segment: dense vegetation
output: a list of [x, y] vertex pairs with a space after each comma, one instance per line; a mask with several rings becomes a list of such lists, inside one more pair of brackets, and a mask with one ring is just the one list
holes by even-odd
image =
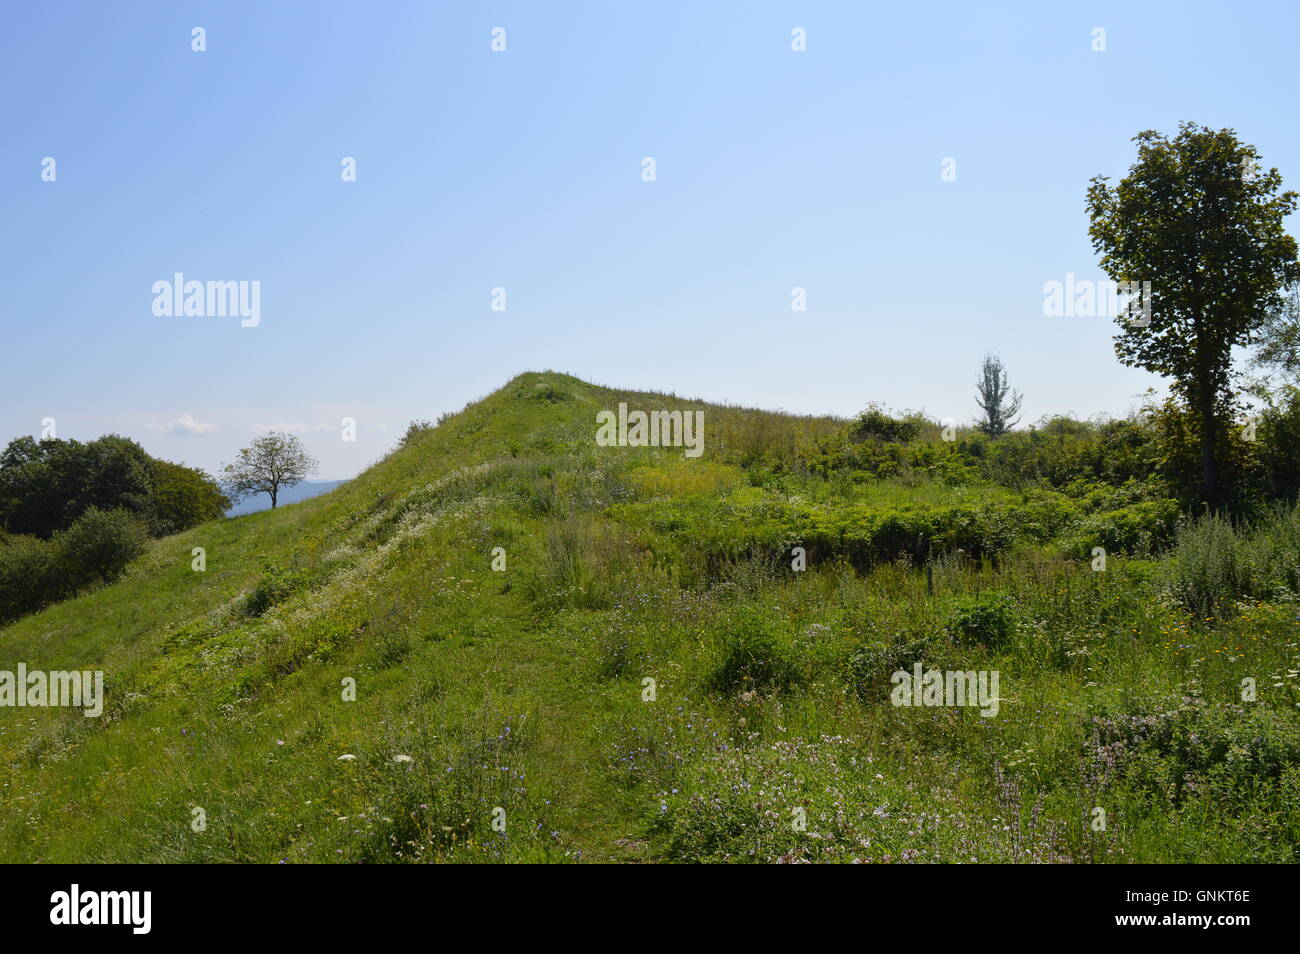
[[220, 516], [230, 504], [214, 481], [202, 471], [150, 457], [136, 442], [111, 434], [85, 444], [74, 440], [17, 438], [0, 453], [0, 622], [10, 620], [93, 585], [111, 581], [142, 551], [146, 537], [172, 534]]
[[[0, 709], [0, 858], [12, 861], [360, 861], [640, 859], [678, 861], [1296, 861], [1300, 842], [1300, 641], [1296, 636], [1300, 518], [1294, 506], [1295, 397], [1281, 399], [1235, 449], [1241, 487], [1233, 510], [1206, 517], [1194, 497], [1200, 459], [1175, 407], [1157, 404], [1125, 420], [1092, 423], [1059, 419], [997, 437], [961, 430], [948, 442], [935, 422], [874, 407], [858, 419], [804, 418], [603, 389], [553, 373], [529, 374], [435, 426], [413, 425], [394, 454], [329, 495], [274, 511], [207, 523], [151, 542], [123, 578], [0, 631], [6, 657], [34, 668], [103, 668], [109, 688], [102, 719], [58, 709]], [[705, 411], [705, 453], [595, 445], [595, 413], [619, 405]], [[891, 705], [891, 673], [923, 666], [1000, 672], [1000, 711]], [[191, 548], [207, 549], [207, 571], [192, 570]]]

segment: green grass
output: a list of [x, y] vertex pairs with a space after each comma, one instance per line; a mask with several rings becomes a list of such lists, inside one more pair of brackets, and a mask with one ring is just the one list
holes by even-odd
[[[1264, 581], [1224, 599], [1221, 547], [1188, 528], [1173, 552], [1155, 544], [1141, 504], [1081, 502], [1064, 495], [903, 475], [886, 480], [810, 473], [801, 455], [843, 423], [608, 390], [548, 372], [522, 375], [326, 496], [158, 539], [121, 580], [0, 629], [0, 669], [104, 669], [108, 691], [102, 719], [53, 708], [0, 708], [0, 860], [11, 862], [764, 861], [1295, 861], [1300, 837], [1300, 752], [1295, 521], [1228, 530]], [[705, 410], [705, 455], [685, 460], [680, 449], [597, 448], [594, 414], [623, 400], [637, 407]], [[1000, 713], [990, 719], [971, 708], [891, 706], [890, 673], [919, 661], [932, 668], [1001, 672]], [[1215, 617], [1192, 616], [1182, 593], [1194, 584], [1214, 592]], [[1089, 545], [1108, 533], [1116, 540], [1104, 574], [1089, 569]], [[807, 547], [807, 571], [791, 571], [791, 546]], [[207, 572], [191, 571], [192, 547], [206, 548]], [[491, 570], [493, 547], [505, 548], [506, 572]], [[1240, 698], [1245, 677], [1257, 681], [1256, 701]]]

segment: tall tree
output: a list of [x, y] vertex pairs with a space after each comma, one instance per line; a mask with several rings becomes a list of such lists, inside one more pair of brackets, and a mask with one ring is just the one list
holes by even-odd
[[984, 413], [984, 417], [976, 426], [991, 437], [997, 437], [1005, 433], [1017, 423], [1023, 399], [1021, 393], [1011, 391], [1006, 371], [1000, 357], [990, 354], [983, 359], [980, 377], [976, 380], [977, 394], [976, 402]]
[[1114, 347], [1121, 362], [1172, 378], [1174, 390], [1194, 412], [1198, 424], [1204, 500], [1216, 508], [1222, 497], [1216, 474], [1216, 452], [1222, 428], [1228, 426], [1232, 404], [1232, 348], [1249, 344], [1270, 314], [1283, 307], [1283, 288], [1300, 278], [1296, 241], [1284, 231], [1284, 218], [1296, 208], [1296, 192], [1281, 192], [1281, 178], [1276, 169], [1260, 170], [1256, 148], [1240, 142], [1232, 129], [1215, 130], [1184, 122], [1173, 139], [1151, 130], [1137, 135], [1138, 159], [1118, 185], [1108, 186], [1108, 176], [1093, 177], [1087, 196], [1091, 240], [1103, 270], [1116, 282], [1150, 281], [1150, 321], [1137, 322], [1121, 313]]
[[318, 462], [308, 454], [297, 437], [286, 433], [269, 433], [254, 440], [251, 446], [240, 450], [236, 461], [223, 469], [223, 483], [229, 497], [234, 501], [259, 493], [266, 493], [270, 496], [272, 509], [276, 507], [279, 490], [294, 486], [318, 469]]

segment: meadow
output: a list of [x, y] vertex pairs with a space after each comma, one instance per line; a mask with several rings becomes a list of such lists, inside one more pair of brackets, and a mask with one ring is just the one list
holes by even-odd
[[[1195, 514], [1138, 459], [1119, 469], [1108, 456], [1088, 479], [1053, 476], [1051, 455], [1009, 460], [1016, 447], [1071, 448], [1064, 430], [997, 448], [964, 432], [951, 442], [919, 417], [898, 435], [884, 413], [855, 422], [705, 404], [665, 394], [620, 392], [549, 372], [529, 373], [435, 425], [413, 427], [390, 456], [326, 496], [153, 539], [124, 576], [0, 628], [0, 668], [103, 669], [106, 711], [0, 708], [0, 860], [7, 862], [1218, 862], [1295, 862], [1300, 846], [1300, 511], [1281, 502], [1236, 519]], [[623, 401], [634, 407], [704, 411], [704, 452], [596, 445], [596, 414]], [[1000, 673], [997, 715], [973, 707], [893, 705], [891, 676], [915, 667]], [[205, 549], [206, 570], [192, 570], [193, 548]]]

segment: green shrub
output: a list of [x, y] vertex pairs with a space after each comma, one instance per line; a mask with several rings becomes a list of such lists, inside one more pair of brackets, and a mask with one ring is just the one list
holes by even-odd
[[399, 448], [407, 447], [424, 434], [433, 430], [436, 426], [433, 422], [427, 419], [416, 419], [409, 422], [405, 431], [398, 443]]
[[1185, 522], [1178, 531], [1171, 571], [1170, 591], [1180, 605], [1199, 619], [1204, 620], [1230, 614], [1237, 596], [1244, 591], [1248, 582], [1248, 571], [1239, 558], [1237, 536], [1231, 521], [1216, 515], [1210, 515]]
[[1262, 482], [1265, 493], [1272, 498], [1293, 504], [1300, 493], [1300, 389], [1291, 386], [1284, 389], [1280, 401], [1270, 402], [1270, 407], [1262, 414], [1257, 433], [1257, 455], [1262, 473]]
[[906, 443], [915, 439], [920, 430], [920, 423], [914, 419], [892, 417], [881, 405], [872, 404], [857, 417], [851, 430], [851, 437], [856, 440], [874, 439], [889, 443]]
[[[1141, 501], [1117, 508], [1095, 513], [1081, 519], [1063, 536], [1063, 551], [1074, 559], [1089, 559], [1093, 547], [1102, 546], [1108, 553], [1149, 554], [1165, 549], [1176, 537], [1179, 513], [1176, 501], [1166, 498]], [[1090, 496], [1095, 502], [1096, 494]]]
[[0, 622], [6, 622], [35, 611], [66, 594], [65, 585], [57, 577], [58, 547], [54, 542], [27, 535], [12, 535], [0, 534]]
[[140, 519], [125, 509], [104, 510], [91, 506], [68, 529], [56, 538], [59, 547], [61, 570], [74, 587], [96, 578], [105, 583], [111, 582], [121, 574], [129, 563], [143, 552], [148, 535], [145, 525]]
[[389, 669], [397, 667], [403, 663], [413, 650], [413, 644], [411, 638], [405, 632], [389, 630], [381, 635], [374, 645], [373, 653], [377, 666], [382, 669]]
[[1274, 788], [1284, 776], [1300, 767], [1300, 725], [1286, 713], [1261, 704], [1245, 706], [1210, 703], [1194, 696], [1164, 703], [1138, 703], [1117, 711], [1096, 711], [1089, 719], [1089, 736], [1085, 746], [1086, 762], [1095, 780], [1104, 788], [1124, 781], [1176, 803], [1195, 792], [1222, 803], [1237, 804]]
[[260, 616], [272, 607], [285, 601], [296, 591], [304, 585], [305, 579], [302, 574], [277, 565], [267, 564], [253, 589], [245, 599], [244, 611], [247, 616], [254, 617]]
[[136, 442], [113, 434], [85, 444], [74, 440], [19, 438], [9, 443], [0, 454], [0, 530], [46, 538], [68, 528], [92, 506], [104, 511], [123, 509], [146, 519], [152, 535], [170, 534], [220, 516], [230, 505], [214, 480], [203, 471], [152, 458]]
[[728, 693], [749, 690], [786, 689], [798, 681], [798, 672], [786, 646], [779, 640], [775, 624], [757, 610], [749, 609], [728, 620], [721, 634], [722, 655], [710, 678], [711, 688]]
[[147, 510], [151, 534], [155, 536], [174, 534], [207, 521], [220, 518], [230, 506], [230, 501], [212, 478], [203, 471], [152, 458], [149, 465], [151, 486], [150, 502]]
[[1249, 566], [1249, 594], [1262, 599], [1286, 599], [1300, 592], [1300, 507], [1279, 505], [1270, 510], [1250, 531], [1241, 542], [1240, 553]]
[[901, 669], [910, 671], [915, 663], [922, 662], [933, 664], [934, 645], [932, 640], [921, 637], [911, 637], [901, 634], [894, 634], [883, 641], [869, 641], [852, 651], [847, 660], [847, 679], [852, 689], [865, 701], [888, 699], [891, 674]]
[[118, 577], [132, 560], [143, 552], [149, 534], [143, 519], [123, 509], [105, 510], [90, 506], [69, 528], [47, 540], [33, 536], [0, 534], [0, 621], [8, 621], [39, 610], [49, 604], [68, 597], [82, 587], [95, 582], [109, 583]]
[[989, 648], [1001, 647], [1010, 641], [1017, 628], [1013, 599], [1002, 594], [983, 594], [977, 597], [968, 599], [959, 604], [949, 619], [946, 629], [956, 642], [966, 645], [979, 644]]

